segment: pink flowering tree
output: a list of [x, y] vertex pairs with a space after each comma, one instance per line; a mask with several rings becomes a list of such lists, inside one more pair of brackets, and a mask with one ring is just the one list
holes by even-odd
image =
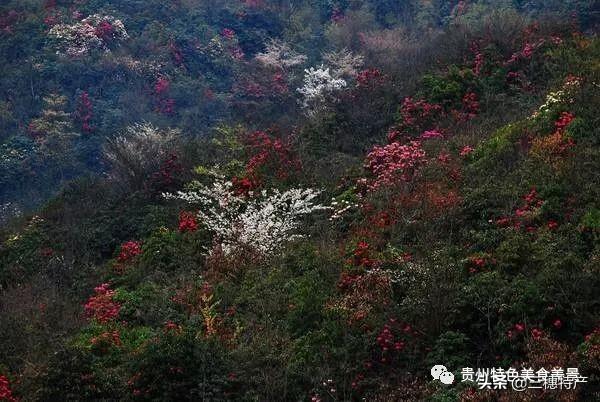
[[396, 142], [383, 146], [375, 146], [367, 156], [364, 166], [367, 171], [371, 174], [371, 178], [367, 179], [367, 183], [368, 189], [372, 191], [387, 186], [393, 186], [400, 182], [410, 182], [415, 176], [419, 170], [426, 162], [426, 154], [420, 141], [412, 141], [406, 144]]

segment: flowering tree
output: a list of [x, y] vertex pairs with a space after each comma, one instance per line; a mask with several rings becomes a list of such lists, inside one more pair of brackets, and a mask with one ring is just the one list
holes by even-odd
[[87, 302], [84, 306], [85, 314], [89, 319], [94, 319], [101, 323], [105, 323], [114, 320], [118, 315], [120, 311], [121, 305], [117, 302], [113, 300], [115, 293], [115, 291], [111, 289], [109, 283], [104, 283], [94, 289], [95, 293]]
[[79, 56], [87, 54], [91, 49], [99, 49], [107, 52], [110, 51], [109, 46], [112, 43], [124, 40], [129, 37], [124, 25], [121, 20], [109, 15], [94, 14], [72, 25], [66, 24], [58, 24], [52, 27], [49, 32], [49, 36], [57, 41], [59, 48], [58, 53], [66, 54], [70, 56]]
[[273, 254], [287, 242], [303, 236], [298, 233], [301, 218], [317, 211], [328, 208], [315, 202], [315, 198], [319, 196], [320, 191], [312, 189], [292, 189], [282, 192], [275, 190], [268, 192], [264, 190], [258, 194], [251, 193], [247, 196], [241, 195], [236, 191], [232, 182], [219, 177], [209, 186], [199, 184], [193, 185], [189, 191], [181, 191], [175, 194], [163, 194], [168, 199], [179, 199], [199, 207], [198, 217], [199, 223], [203, 225], [214, 234], [216, 249], [220, 249], [226, 256], [241, 247], [249, 247], [265, 255]]
[[372, 151], [368, 154], [365, 163], [365, 169], [372, 173], [374, 178], [368, 182], [369, 189], [374, 190], [387, 185], [392, 185], [398, 181], [410, 181], [413, 177], [415, 173], [426, 161], [426, 155], [419, 141], [412, 141], [403, 145], [398, 142], [394, 142], [385, 146], [375, 146]]
[[281, 70], [285, 70], [291, 67], [302, 64], [306, 61], [307, 57], [305, 55], [299, 54], [292, 50], [288, 44], [279, 40], [271, 40], [266, 46], [265, 51], [256, 55], [255, 59], [260, 63], [266, 66]]
[[335, 77], [354, 77], [357, 75], [364, 63], [364, 57], [360, 55], [357, 55], [346, 49], [343, 49], [339, 51], [324, 53], [323, 58], [331, 68]]
[[108, 142], [104, 149], [104, 155], [112, 167], [111, 178], [132, 184], [137, 184], [146, 179], [148, 175], [159, 170], [161, 162], [166, 159], [173, 147], [179, 132], [175, 130], [161, 130], [147, 123], [133, 125], [127, 128], [124, 133]]
[[302, 105], [309, 115], [313, 115], [324, 108], [329, 101], [334, 100], [333, 94], [347, 86], [346, 80], [338, 78], [330, 73], [330, 69], [322, 65], [316, 69], [313, 67], [305, 70], [304, 82], [304, 86], [296, 90], [303, 96]]

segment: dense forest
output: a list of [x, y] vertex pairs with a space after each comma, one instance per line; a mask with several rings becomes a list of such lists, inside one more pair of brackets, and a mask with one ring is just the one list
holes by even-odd
[[[593, 0], [303, 0], [2, 0], [0, 8], [0, 401], [591, 401], [600, 400], [600, 39], [600, 2]], [[508, 370], [540, 380], [524, 390], [498, 386]], [[486, 384], [478, 369], [497, 368]], [[434, 374], [435, 365], [444, 365], [446, 381]], [[468, 381], [466, 367], [478, 374]]]

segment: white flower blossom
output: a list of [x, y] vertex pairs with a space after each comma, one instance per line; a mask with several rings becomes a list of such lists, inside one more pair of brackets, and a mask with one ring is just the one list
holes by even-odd
[[364, 63], [364, 59], [362, 55], [357, 55], [346, 49], [334, 52], [330, 52], [323, 55], [323, 59], [331, 66], [332, 74], [336, 77], [349, 77], [347, 78], [355, 77]]
[[292, 189], [281, 192], [275, 189], [268, 192], [264, 190], [258, 194], [251, 194], [247, 197], [235, 193], [232, 182], [217, 178], [210, 187], [200, 184], [194, 185], [192, 189], [174, 194], [164, 193], [165, 198], [182, 200], [199, 208], [198, 216], [199, 220], [215, 237], [215, 243], [226, 256], [240, 247], [250, 247], [266, 255], [272, 254], [278, 250], [287, 242], [302, 237], [298, 232], [300, 228], [300, 219], [316, 211], [328, 209], [328, 207], [315, 203], [315, 199], [320, 195], [320, 191], [312, 189]]
[[551, 111], [557, 106], [566, 104], [570, 104], [574, 102], [573, 96], [579, 88], [581, 84], [581, 79], [574, 77], [565, 82], [560, 90], [548, 93], [544, 104], [539, 107], [539, 109], [529, 118], [534, 119], [545, 115]]
[[308, 59], [305, 55], [299, 54], [293, 51], [288, 44], [279, 40], [271, 40], [267, 45], [265, 51], [256, 55], [255, 59], [263, 65], [279, 69], [284, 69], [302, 64]]
[[302, 105], [306, 110], [308, 114], [312, 115], [325, 107], [329, 101], [334, 100], [334, 93], [345, 88], [347, 84], [344, 79], [335, 77], [330, 73], [330, 69], [322, 65], [318, 68], [305, 69], [304, 86], [296, 90], [303, 96]]

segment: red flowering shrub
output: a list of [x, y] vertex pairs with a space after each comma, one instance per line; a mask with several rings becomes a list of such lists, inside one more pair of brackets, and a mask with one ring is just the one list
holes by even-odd
[[475, 41], [471, 46], [471, 50], [474, 54], [473, 67], [472, 71], [477, 76], [481, 74], [482, 70], [485, 60], [484, 55], [481, 51], [478, 44]]
[[95, 290], [95, 295], [90, 297], [84, 307], [86, 318], [93, 319], [101, 323], [105, 323], [114, 319], [118, 316], [121, 306], [119, 303], [113, 300], [115, 294], [114, 290], [111, 290], [109, 283], [105, 283], [93, 289]]
[[179, 162], [177, 154], [173, 153], [170, 153], [167, 159], [161, 163], [159, 171], [153, 173], [151, 185], [154, 190], [168, 190], [178, 185], [181, 181], [181, 175], [183, 172], [183, 165]]
[[129, 262], [142, 253], [141, 242], [137, 241], [129, 241], [121, 245], [121, 249], [119, 254], [116, 260], [121, 263], [125, 263]]
[[235, 31], [229, 28], [224, 28], [221, 32], [221, 36], [226, 39], [229, 40], [230, 40], [234, 39], [235, 35]]
[[168, 97], [167, 93], [168, 94], [170, 87], [171, 82], [167, 78], [163, 77], [159, 77], [154, 85], [154, 93], [156, 104], [156, 112], [163, 114], [170, 114], [174, 113], [175, 101], [174, 99]]
[[379, 362], [385, 364], [391, 364], [398, 356], [398, 354], [404, 350], [408, 341], [407, 337], [416, 335], [411, 325], [404, 323], [399, 323], [396, 319], [392, 318], [385, 324], [384, 324], [376, 339], [376, 343], [379, 350]]
[[468, 145], [465, 145], [461, 150], [459, 154], [461, 157], [465, 157], [471, 154], [474, 150], [474, 148]]
[[424, 140], [438, 138], [442, 138], [444, 137], [442, 133], [437, 129], [432, 129], [434, 130], [429, 130], [425, 131], [421, 134], [420, 139]]
[[419, 141], [413, 141], [402, 146], [399, 142], [394, 142], [385, 146], [375, 146], [367, 156], [364, 166], [374, 177], [368, 183], [369, 190], [376, 190], [383, 186], [390, 186], [395, 184], [399, 181], [407, 182], [412, 180], [418, 170], [426, 162], [425, 153]]
[[480, 104], [477, 95], [473, 92], [468, 92], [463, 96], [462, 101], [462, 108], [459, 110], [453, 110], [452, 113], [457, 121], [461, 122], [465, 122], [472, 119], [478, 115], [480, 111]]
[[355, 266], [370, 267], [374, 265], [375, 261], [369, 258], [370, 250], [370, 246], [366, 241], [362, 241], [357, 244], [355, 249], [353, 250], [352, 257], [349, 262]]
[[[444, 112], [440, 104], [433, 104], [421, 99], [415, 101], [410, 96], [404, 99], [400, 109], [401, 124], [402, 128], [411, 129], [418, 131], [422, 131], [430, 127], [432, 123], [441, 117]], [[390, 141], [394, 141], [393, 137]]]
[[497, 263], [495, 260], [484, 255], [476, 255], [468, 258], [467, 261], [467, 267], [470, 273], [475, 273], [480, 272], [484, 269], [489, 268]]
[[88, 92], [84, 91], [78, 99], [76, 112], [75, 113], [76, 118], [80, 125], [83, 132], [89, 133], [93, 131], [93, 129], [90, 123], [93, 116], [93, 108]]
[[575, 118], [575, 117], [572, 113], [566, 112], [562, 112], [559, 118], [555, 123], [555, 127], [557, 131], [559, 131], [563, 132], [572, 122]]
[[237, 177], [233, 177], [232, 182], [235, 194], [238, 195], [243, 195], [247, 196], [250, 192], [255, 190], [260, 186], [260, 182], [256, 179], [248, 177], [243, 177], [239, 178]]
[[10, 382], [6, 376], [2, 375], [0, 375], [0, 401], [13, 402], [17, 402], [18, 400], [17, 398], [13, 396], [11, 387], [10, 386]]
[[[300, 166], [299, 160], [293, 155], [291, 143], [278, 138], [274, 138], [263, 131], [256, 131], [243, 138], [248, 152], [251, 154], [246, 166], [247, 177], [259, 178], [267, 172], [275, 172], [277, 177], [281, 179], [285, 179], [289, 176], [290, 172], [299, 170]], [[250, 185], [247, 181], [245, 184]]]
[[167, 78], [163, 77], [159, 77], [156, 82], [154, 86], [154, 90], [156, 95], [161, 95], [168, 91], [170, 87], [170, 80]]
[[198, 228], [198, 224], [196, 219], [196, 215], [192, 212], [182, 211], [179, 216], [179, 223], [178, 228], [181, 233], [187, 232], [195, 232]]
[[371, 86], [380, 85], [385, 81], [385, 78], [379, 69], [375, 68], [370, 68], [359, 72], [356, 77], [357, 85], [359, 87], [367, 87]]
[[114, 28], [110, 22], [106, 21], [102, 21], [96, 26], [95, 31], [95, 35], [99, 38], [105, 41], [111, 38], [112, 38], [113, 32], [114, 32]]

